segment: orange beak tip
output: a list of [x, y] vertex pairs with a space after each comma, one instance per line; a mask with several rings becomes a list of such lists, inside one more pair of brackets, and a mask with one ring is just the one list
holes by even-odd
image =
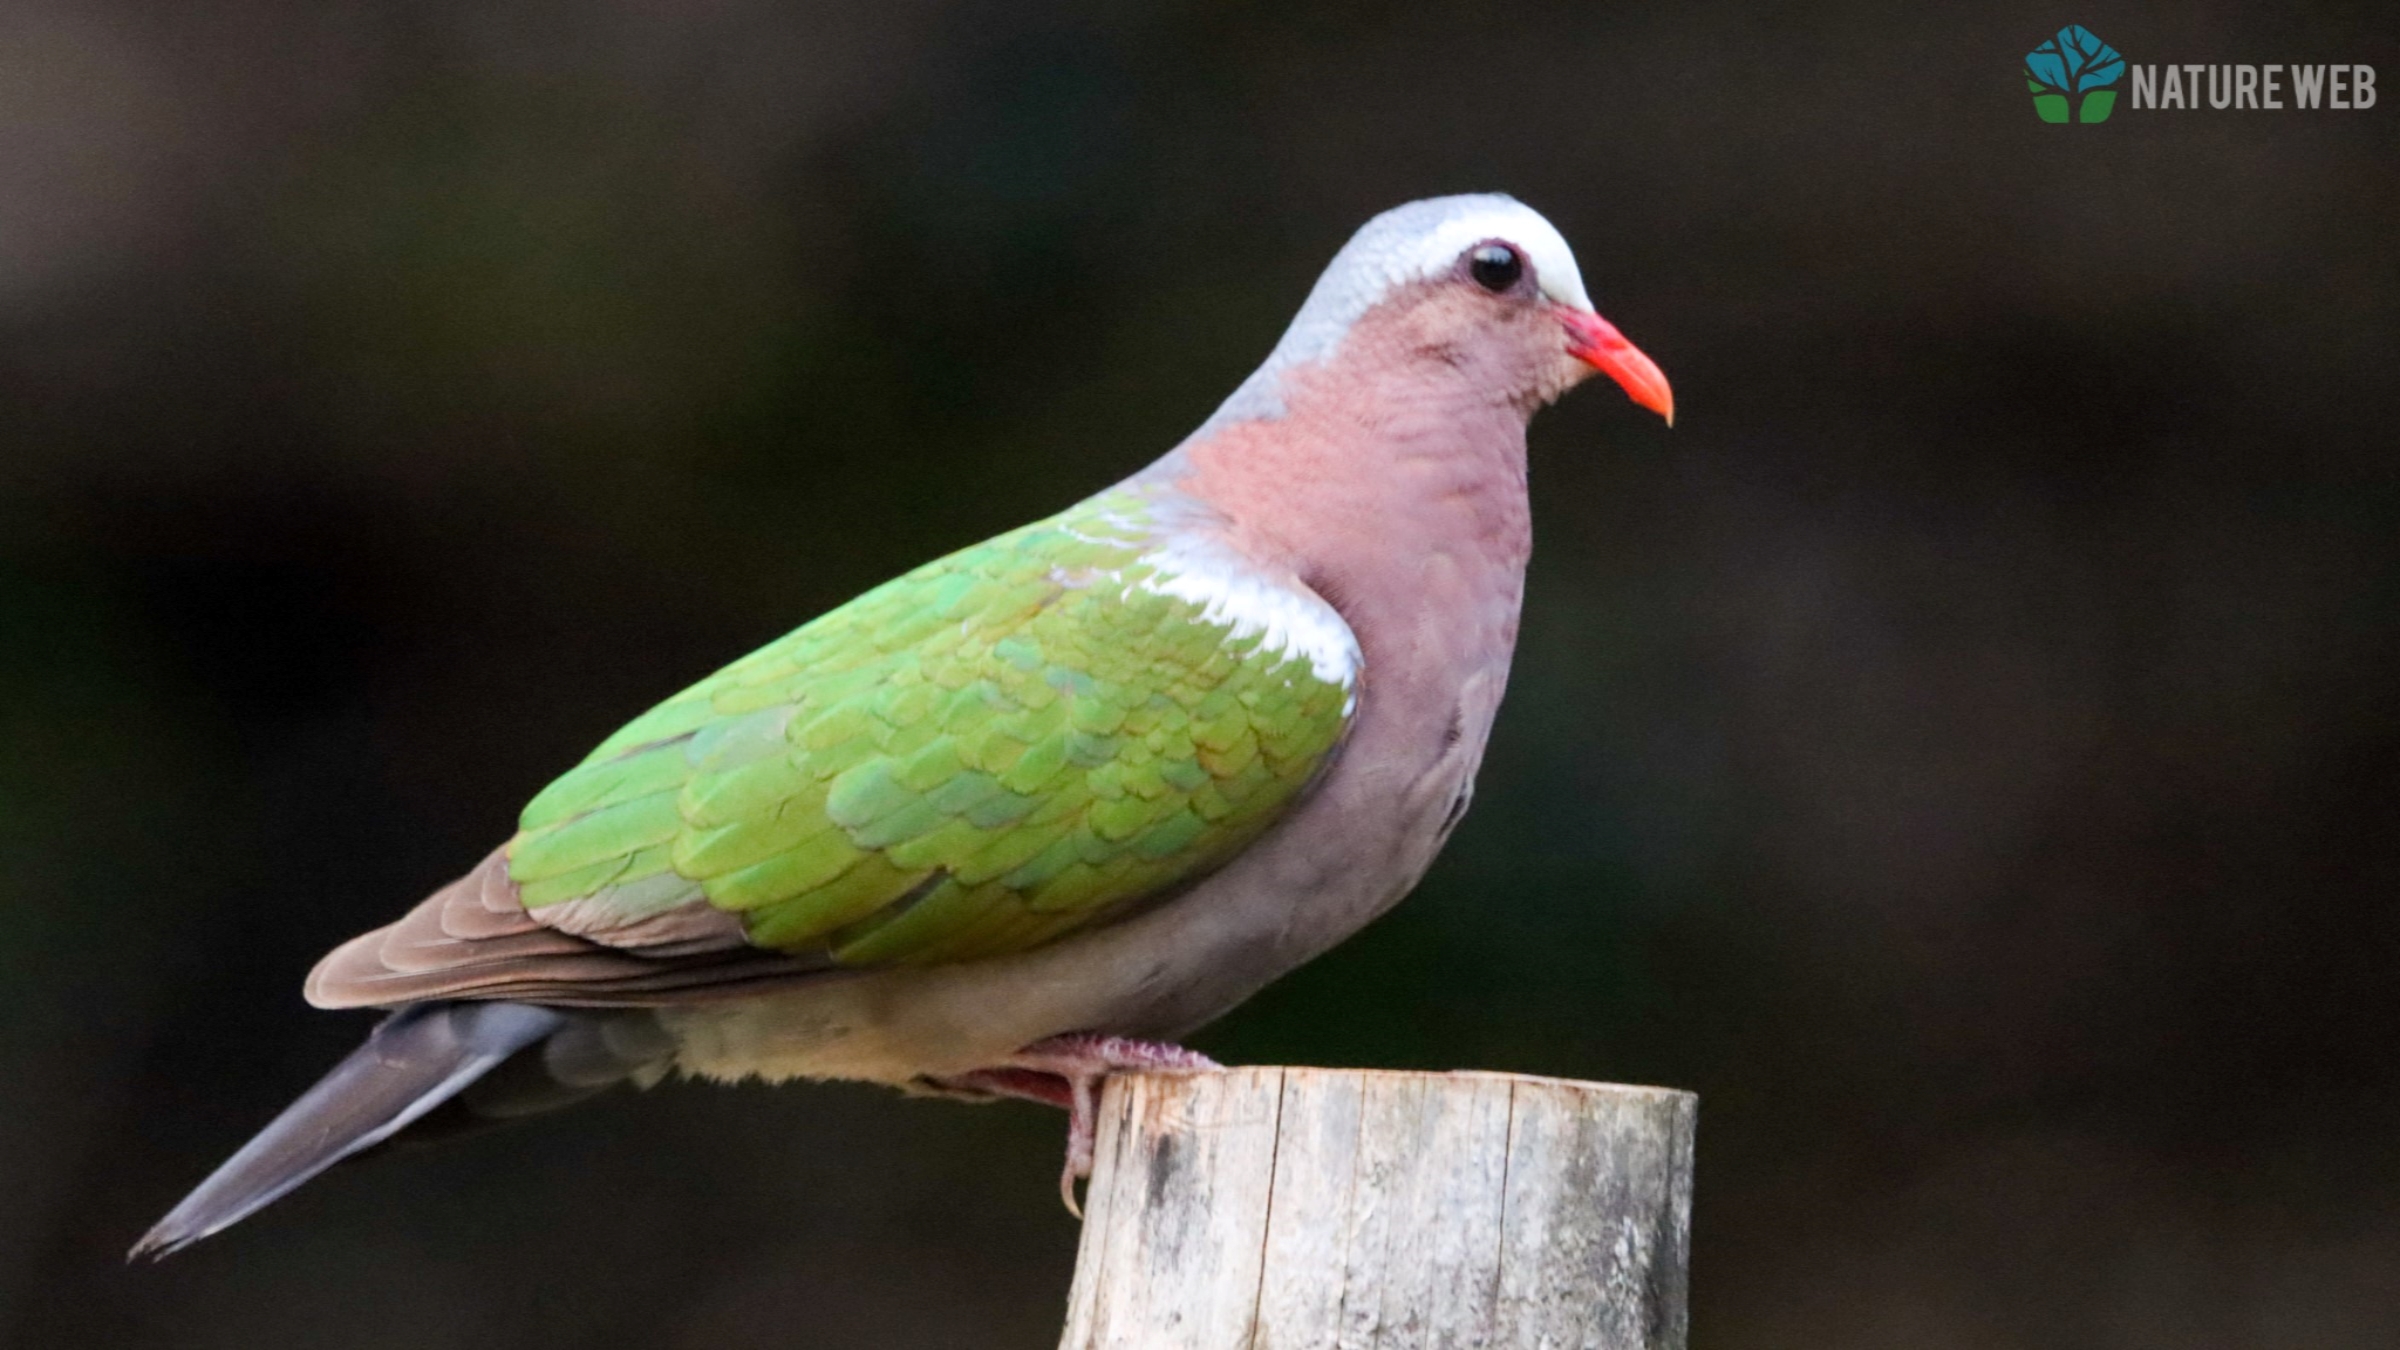
[[1673, 426], [1674, 408], [1671, 388], [1661, 369], [1604, 318], [1592, 312], [1561, 306], [1557, 312], [1569, 335], [1568, 353], [1612, 378], [1636, 404], [1661, 415], [1669, 427]]

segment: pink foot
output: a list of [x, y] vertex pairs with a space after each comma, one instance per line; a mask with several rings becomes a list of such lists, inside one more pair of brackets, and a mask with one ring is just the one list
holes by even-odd
[[948, 1080], [952, 1085], [1063, 1107], [1070, 1115], [1067, 1154], [1060, 1181], [1062, 1198], [1071, 1213], [1083, 1217], [1074, 1184], [1092, 1173], [1098, 1088], [1112, 1072], [1123, 1071], [1199, 1072], [1222, 1067], [1207, 1057], [1175, 1045], [1090, 1033], [1073, 1033], [1045, 1039], [1019, 1051], [1005, 1063]]

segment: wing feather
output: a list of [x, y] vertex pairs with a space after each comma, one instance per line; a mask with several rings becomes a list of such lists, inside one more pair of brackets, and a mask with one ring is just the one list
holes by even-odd
[[1039, 945], [1168, 891], [1222, 864], [1282, 813], [1335, 753], [1355, 706], [1356, 643], [1333, 609], [1299, 583], [1233, 557], [1162, 546], [1140, 499], [1121, 493], [920, 568], [808, 624], [645, 713], [533, 799], [506, 848], [394, 924], [339, 947], [311, 977], [311, 999], [351, 1005], [439, 997], [504, 997], [556, 1002], [656, 1002], [849, 968], [980, 959]]

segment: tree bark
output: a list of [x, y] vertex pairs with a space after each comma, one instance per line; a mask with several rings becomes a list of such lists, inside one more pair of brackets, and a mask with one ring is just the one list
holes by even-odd
[[1688, 1239], [1696, 1097], [1683, 1092], [1488, 1073], [1439, 1074], [1262, 1067], [1193, 1075], [1119, 1075], [1108, 1080], [1062, 1350], [1318, 1350], [1414, 1350], [1418, 1347], [1539, 1347], [1543, 1350], [1679, 1350], [1685, 1343]]

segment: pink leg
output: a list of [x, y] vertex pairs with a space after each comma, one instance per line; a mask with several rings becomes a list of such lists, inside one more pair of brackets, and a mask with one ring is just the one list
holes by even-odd
[[1028, 1045], [1005, 1063], [948, 1080], [951, 1084], [1066, 1108], [1070, 1115], [1067, 1155], [1060, 1182], [1062, 1196], [1069, 1211], [1081, 1217], [1074, 1184], [1092, 1173], [1098, 1090], [1109, 1074], [1120, 1071], [1200, 1072], [1221, 1067], [1205, 1056], [1175, 1045], [1090, 1033], [1071, 1033]]

